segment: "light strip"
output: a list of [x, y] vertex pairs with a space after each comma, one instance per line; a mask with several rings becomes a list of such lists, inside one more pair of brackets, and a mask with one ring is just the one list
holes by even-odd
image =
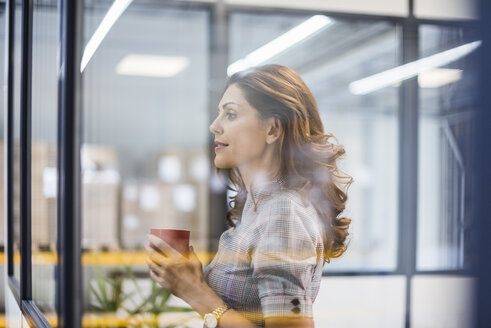
[[315, 15], [273, 40], [252, 52], [245, 57], [235, 62], [228, 66], [227, 72], [229, 76], [237, 72], [257, 65], [277, 55], [297, 43], [303, 40], [328, 25], [332, 23], [331, 19], [323, 15]]
[[185, 68], [189, 66], [189, 59], [181, 56], [161, 56], [137, 54], [130, 54], [123, 58], [118, 64], [116, 68], [116, 72], [121, 75], [143, 76], [152, 77], [172, 77], [182, 72]]
[[475, 41], [428, 57], [403, 65], [394, 68], [350, 83], [349, 89], [352, 94], [359, 95], [363, 95], [408, 79], [413, 77], [423, 72], [433, 68], [444, 66], [461, 58], [472, 52], [480, 46], [483, 41]]
[[87, 65], [90, 60], [103, 40], [114, 24], [126, 9], [130, 5], [133, 0], [115, 0], [95, 32], [87, 44], [84, 51], [81, 62], [80, 72], [83, 72]]

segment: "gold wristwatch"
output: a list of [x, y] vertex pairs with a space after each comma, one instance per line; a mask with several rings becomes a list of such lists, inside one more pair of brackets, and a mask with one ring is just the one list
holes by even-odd
[[205, 327], [210, 328], [214, 328], [218, 326], [218, 322], [222, 315], [229, 309], [227, 305], [223, 304], [217, 308], [212, 312], [204, 315], [204, 321]]

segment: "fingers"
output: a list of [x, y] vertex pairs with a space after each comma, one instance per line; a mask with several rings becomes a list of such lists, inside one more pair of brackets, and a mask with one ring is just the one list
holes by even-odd
[[182, 256], [179, 252], [172, 247], [163, 240], [153, 235], [147, 235], [147, 238], [152, 245], [165, 254], [170, 257], [173, 256]]
[[146, 250], [148, 254], [148, 258], [157, 264], [161, 265], [165, 265], [167, 262], [167, 258], [162, 254], [158, 252], [152, 247], [149, 245], [145, 245], [145, 250]]
[[161, 267], [157, 264], [151, 259], [148, 256], [146, 259], [146, 262], [150, 270], [156, 273], [160, 272], [161, 271]]
[[159, 276], [156, 272], [152, 271], [150, 271], [150, 275], [151, 279], [155, 281], [157, 283], [164, 288], [168, 289], [169, 286], [167, 286], [166, 281]]

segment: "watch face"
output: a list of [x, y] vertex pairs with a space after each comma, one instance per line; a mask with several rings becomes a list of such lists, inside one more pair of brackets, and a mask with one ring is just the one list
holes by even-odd
[[217, 325], [217, 319], [215, 315], [211, 313], [207, 313], [206, 315], [205, 313], [204, 320], [205, 326], [208, 328], [215, 328]]

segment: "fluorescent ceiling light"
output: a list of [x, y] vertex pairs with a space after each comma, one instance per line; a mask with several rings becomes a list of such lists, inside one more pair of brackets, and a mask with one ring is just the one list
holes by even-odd
[[119, 62], [116, 68], [116, 72], [121, 75], [145, 76], [154, 77], [171, 77], [176, 75], [185, 69], [189, 64], [189, 59], [185, 57], [179, 57], [148, 55], [144, 55], [132, 54], [125, 57]]
[[461, 58], [467, 55], [476, 49], [481, 45], [482, 41], [476, 41], [445, 51], [441, 52], [431, 56], [403, 65], [388, 70], [350, 83], [349, 89], [352, 94], [359, 95], [367, 94], [377, 90], [397, 83], [413, 77], [421, 73], [433, 68], [444, 66]]
[[228, 66], [227, 72], [229, 76], [239, 71], [258, 65], [275, 56], [310, 36], [333, 22], [331, 19], [322, 15], [315, 15], [263, 46], [255, 50], [245, 57], [235, 62]]
[[418, 76], [418, 83], [421, 88], [437, 88], [457, 81], [461, 79], [463, 74], [463, 71], [459, 69], [437, 68], [420, 73]]
[[100, 45], [107, 34], [117, 20], [131, 3], [134, 0], [115, 0], [95, 32], [87, 44], [84, 50], [81, 61], [80, 72], [83, 72], [85, 68], [97, 49]]

